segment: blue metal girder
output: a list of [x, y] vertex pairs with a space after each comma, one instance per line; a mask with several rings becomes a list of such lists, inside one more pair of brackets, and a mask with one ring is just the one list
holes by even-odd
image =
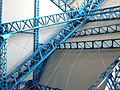
[[[7, 88], [6, 84], [7, 86], [6, 82], [7, 68], [7, 39], [5, 37], [1, 36], [0, 37], [0, 90], [6, 90], [6, 86]], [[0, 0], [0, 25], [2, 22], [2, 6], [3, 2], [4, 1]], [[0, 30], [0, 35], [2, 31], [3, 30]]]
[[6, 90], [7, 85], [6, 87], [6, 82], [7, 68], [7, 39], [5, 39], [2, 37], [0, 37], [0, 89], [2, 90]]
[[[78, 20], [82, 19], [82, 17], [70, 18], [68, 15], [69, 14], [73, 16], [74, 17], [75, 12], [77, 14], [79, 13], [75, 10], [76, 11], [70, 11], [62, 13], [50, 15], [48, 16], [38, 17], [24, 20], [16, 21], [11, 22], [7, 23], [0, 24], [0, 30], [2, 30], [1, 34], [10, 34], [8, 33], [12, 34], [20, 32], [28, 31], [33, 30], [40, 28], [44, 28], [43, 27], [55, 25], [67, 22]], [[36, 26], [34, 25], [34, 22], [38, 23], [40, 25]]]
[[63, 89], [49, 87], [47, 86], [39, 85], [38, 83], [37, 88], [37, 90], [61, 90]]
[[2, 5], [3, 1], [1, 0], [0, 1], [0, 24], [2, 21]]
[[[38, 28], [42, 28], [48, 26], [50, 26], [63, 23], [76, 20], [80, 20], [81, 18], [82, 17], [71, 18], [68, 16], [71, 15], [73, 17], [75, 17], [73, 16], [77, 14], [79, 15], [78, 11], [76, 10], [74, 11], [70, 11], [58, 14], [57, 14], [46, 16], [35, 18], [28, 19], [24, 20], [17, 21], [6, 23], [0, 24], [0, 31], [2, 28], [3, 32], [0, 34], [5, 34], [12, 33], [10, 34], [21, 32], [33, 30]], [[118, 6], [116, 7], [112, 7], [104, 10], [103, 8], [104, 13], [103, 11], [102, 13], [102, 8], [101, 10], [100, 8], [101, 12], [99, 13], [97, 13], [99, 10], [94, 11], [94, 13], [91, 13], [87, 15], [87, 14], [85, 15], [92, 17], [98, 17], [96, 18], [92, 18], [92, 21], [101, 20], [106, 20], [106, 17], [110, 20], [112, 15], [113, 16], [114, 16], [114, 19], [119, 19], [120, 17], [120, 7]], [[38, 22], [39, 24], [39, 26], [35, 27], [33, 23], [34, 22]], [[109, 9], [114, 11], [111, 14], [111, 15], [109, 15], [110, 11], [109, 13]], [[105, 17], [103, 17], [104, 15]], [[89, 19], [88, 21], [90, 21]], [[109, 16], [111, 17], [108, 17]]]
[[115, 20], [120, 19], [120, 6], [115, 6], [113, 7], [105, 8], [97, 10], [89, 11], [91, 12], [87, 15], [90, 16], [91, 16], [88, 21], [89, 22], [100, 21], [111, 20]]
[[[82, 19], [76, 20], [69, 22], [64, 26], [54, 35], [47, 41], [38, 49], [30, 56], [22, 63], [14, 70], [6, 77], [8, 84], [7, 82], [7, 86], [8, 90], [11, 90], [25, 78], [35, 69], [52, 53], [57, 49], [58, 45], [62, 43], [76, 30], [84, 23], [85, 23], [85, 22], [89, 17], [88, 18], [85, 14], [84, 16], [82, 12], [79, 16], [77, 15], [73, 17], [73, 19], [78, 17], [82, 17], [80, 18]], [[96, 9], [97, 9], [99, 5], [104, 1], [102, 0], [100, 0], [97, 6], [93, 8]], [[37, 54], [39, 54], [39, 58], [40, 60], [35, 59], [35, 58]], [[36, 62], [33, 64], [31, 64], [31, 60], [32, 61]], [[86, 12], [89, 13], [89, 12], [90, 11]]]
[[[40, 34], [39, 29], [40, 28], [34, 30], [34, 53], [39, 47], [39, 42]], [[39, 65], [33, 72], [33, 81], [35, 85], [39, 82], [39, 76], [40, 72], [39, 67], [40, 69], [42, 65]], [[35, 18], [39, 17], [39, 0], [34, 0], [34, 16]], [[36, 27], [40, 25], [39, 24], [36, 20], [34, 23], [35, 28]], [[39, 60], [39, 56], [38, 53], [34, 59]], [[33, 62], [32, 62], [33, 64], [35, 63]]]
[[28, 86], [28, 89], [26, 86], [20, 90], [62, 90], [62, 89], [50, 87], [42, 85], [37, 84], [36, 86]]
[[72, 5], [75, 0], [51, 0], [51, 2], [52, 2], [59, 8], [63, 11], [65, 12], [71, 10], [75, 10], [71, 7], [71, 3]]
[[120, 77], [120, 57], [119, 57], [104, 71], [106, 72], [103, 72], [96, 82], [91, 85], [88, 90], [100, 90], [98, 89], [102, 87], [103, 84], [105, 88], [105, 84], [106, 85], [106, 89], [109, 90], [120, 90], [120, 81], [119, 83]]
[[116, 24], [114, 24], [102, 26], [96, 27], [88, 28], [81, 30], [76, 31], [70, 36], [73, 37], [77, 37], [86, 36], [93, 35], [104, 34], [113, 33], [120, 32], [120, 23]]
[[109, 48], [120, 48], [120, 38], [118, 39], [111, 39], [99, 40], [85, 41], [71, 42], [65, 42], [59, 45], [58, 49], [96, 49]]

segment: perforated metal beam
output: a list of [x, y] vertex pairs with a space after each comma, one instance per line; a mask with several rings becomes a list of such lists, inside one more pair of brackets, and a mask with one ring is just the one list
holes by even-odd
[[91, 12], [87, 15], [90, 16], [91, 16], [88, 21], [89, 22], [99, 21], [112, 20], [116, 20], [120, 19], [120, 6], [115, 6], [113, 7], [105, 8], [97, 10], [89, 11]]
[[[17, 21], [6, 23], [0, 24], [0, 30], [2, 31], [1, 34], [10, 34], [8, 33], [12, 34], [20, 32], [28, 31], [33, 30], [40, 28], [41, 28], [45, 27], [59, 24], [72, 21], [78, 20], [82, 19], [82, 17], [71, 18], [67, 15], [69, 14], [73, 16], [74, 17], [75, 12], [77, 14], [79, 13], [76, 11], [69, 11], [67, 12], [56, 14], [51, 15], [47, 16], [40, 17], [34, 18], [23, 20]], [[36, 26], [34, 25], [34, 22], [38, 23], [40, 25]]]
[[0, 24], [2, 21], [2, 5], [3, 1], [1, 0], [0, 1]]
[[[76, 11], [70, 11], [58, 14], [57, 14], [46, 16], [41, 17], [37, 18], [33, 18], [25, 20], [15, 21], [13, 22], [0, 24], [0, 30], [4, 31], [2, 33], [2, 34], [6, 34], [11, 33], [11, 34], [21, 32], [33, 30], [38, 28], [42, 28], [48, 26], [50, 26], [63, 23], [76, 20], [80, 20], [82, 17], [79, 16], [79, 14], [81, 11], [81, 9], [79, 13], [78, 10], [74, 10]], [[116, 6], [118, 7], [113, 7], [105, 9], [100, 9], [100, 12], [96, 10], [97, 11], [93, 11], [89, 14], [85, 14], [89, 17], [91, 17], [93, 18], [87, 21], [91, 21], [102, 20], [106, 20], [110, 19], [108, 20], [115, 19], [120, 19], [120, 6]], [[34, 22], [38, 22], [39, 24], [39, 26], [35, 27], [33, 23]], [[74, 17], [74, 15], [77, 15], [77, 13], [79, 17], [73, 18], [69, 17], [71, 16]]]
[[51, 87], [42, 85], [37, 84], [36, 86], [29, 86], [27, 87], [29, 88], [25, 87], [20, 90], [31, 90], [29, 89], [36, 90], [61, 90], [63, 89], [55, 88]]
[[116, 24], [114, 24], [101, 26], [97, 27], [88, 28], [81, 30], [76, 31], [70, 36], [73, 37], [77, 37], [86, 36], [93, 35], [104, 34], [113, 33], [120, 32], [120, 23]]
[[5, 39], [2, 37], [0, 37], [0, 89], [2, 90], [6, 90], [7, 85], [6, 87], [6, 82], [7, 68], [7, 39]]
[[95, 83], [92, 83], [94, 84], [90, 86], [88, 90], [99, 90], [102, 86], [102, 85], [106, 86], [106, 89], [109, 90], [120, 90], [120, 81], [119, 83], [120, 77], [120, 57], [118, 57], [105, 71], [105, 73], [104, 71]]
[[118, 39], [112, 39], [98, 40], [86, 41], [72, 42], [65, 42], [61, 44], [60, 44], [58, 49], [97, 49], [101, 48], [99, 49], [106, 48], [120, 48], [120, 38]]
[[[39, 65], [53, 52], [57, 49], [58, 45], [62, 43], [76, 30], [90, 17], [86, 17], [86, 15], [82, 15], [84, 14], [82, 12], [79, 16], [77, 15], [73, 17], [73, 19], [79, 17], [81, 17], [81, 19], [73, 21], [74, 22], [69, 22], [64, 26], [54, 35], [47, 41], [38, 49], [30, 56], [22, 63], [14, 70], [6, 77], [8, 82], [8, 90], [11, 90], [25, 78], [35, 69], [36, 69], [38, 65]], [[94, 7], [90, 6], [90, 8], [92, 8], [97, 9], [99, 5], [103, 2], [103, 0], [99, 0], [99, 3], [95, 6], [97, 7], [93, 6]], [[39, 59], [41, 60], [36, 60], [35, 57], [38, 53], [39, 55]], [[36, 64], [31, 64], [31, 61], [34, 61], [35, 63]], [[89, 10], [85, 12], [87, 13], [86, 14], [90, 11]]]
[[[7, 39], [5, 37], [1, 36], [0, 37], [0, 89], [2, 90], [6, 90], [7, 85], [6, 87], [7, 84], [6, 83], [7, 67]], [[0, 25], [2, 22], [2, 10], [3, 0], [0, 0]], [[0, 30], [0, 35], [2, 31], [3, 30]]]
[[[39, 29], [40, 28], [34, 30], [34, 53], [39, 47], [39, 45], [40, 41], [39, 43], [40, 33]], [[33, 72], [33, 81], [35, 85], [38, 84], [39, 80], [39, 76], [40, 72], [39, 68], [41, 68], [41, 65], [39, 65]], [[34, 0], [34, 16], [35, 18], [39, 17], [39, 0]], [[35, 21], [34, 24], [35, 27], [39, 26], [39, 23]], [[39, 58], [38, 53], [35, 58], [35, 59], [39, 60]], [[33, 62], [32, 62], [33, 64], [35, 63]]]

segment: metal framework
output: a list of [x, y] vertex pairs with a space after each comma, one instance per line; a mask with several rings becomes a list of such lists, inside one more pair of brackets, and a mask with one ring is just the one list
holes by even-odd
[[102, 88], [102, 86], [106, 86], [106, 88], [106, 89], [110, 90], [119, 90], [120, 88], [120, 81], [119, 83], [120, 77], [120, 57], [119, 57], [104, 71], [106, 72], [103, 72], [96, 82], [94, 84], [90, 86], [88, 90], [97, 90], [101, 89], [101, 90], [105, 89], [105, 88]]
[[[63, 23], [73, 21], [82, 19], [82, 17], [78, 17], [74, 18], [69, 17], [67, 14], [69, 14], [74, 17], [75, 12], [77, 14], [79, 13], [75, 10], [76, 11], [70, 11], [62, 13], [50, 15], [46, 16], [33, 18], [24, 20], [17, 21], [6, 23], [0, 24], [0, 30], [2, 30], [4, 31], [0, 33], [3, 34], [10, 34], [8, 33], [13, 34], [19, 32], [21, 32], [33, 30], [40, 28], [46, 27], [48, 26], [52, 26], [54, 25]], [[38, 23], [37, 27], [36, 25], [35, 27], [34, 22]]]
[[[34, 53], [39, 47], [39, 42], [40, 44], [39, 40], [40, 36], [39, 33], [40, 35], [39, 28], [38, 28], [34, 30]], [[42, 66], [39, 65], [33, 72], [33, 81], [35, 85], [38, 84], [39, 80], [39, 70], [40, 72], [39, 68]], [[39, 17], [39, 0], [34, 0], [35, 5], [34, 6], [34, 16], [35, 18]], [[40, 25], [39, 24], [36, 20], [34, 23], [35, 28], [36, 27]], [[37, 54], [35, 58], [37, 60], [39, 60], [39, 55]], [[33, 62], [32, 62], [33, 64], [35, 63]]]
[[97, 10], [93, 11], [95, 10], [91, 11], [90, 12], [88, 15], [89, 16], [91, 16], [88, 21], [89, 22], [100, 21], [111, 20], [115, 20], [120, 19], [120, 6], [113, 6], [115, 7], [105, 8]]
[[[79, 12], [79, 15], [74, 16], [73, 19], [78, 18], [76, 17], [81, 17], [81, 19], [77, 20], [76, 20], [69, 22], [64, 26], [52, 37], [47, 41], [38, 49], [30, 56], [22, 63], [14, 70], [6, 77], [8, 83], [6, 84], [8, 84], [7, 89], [10, 90], [11, 90], [26, 77], [35, 69], [55, 50], [56, 50], [59, 44], [64, 42], [69, 36], [83, 24], [89, 17], [88, 17], [82, 13], [80, 14]], [[99, 5], [103, 2], [103, 0], [99, 0], [97, 4], [97, 5], [94, 6], [94, 3], [91, 3], [88, 8], [91, 10], [91, 8], [97, 9]], [[41, 60], [36, 60], [35, 58], [37, 54], [39, 54], [39, 59]], [[32, 61], [36, 62], [33, 64], [31, 64], [31, 60]], [[89, 10], [84, 12], [87, 14], [89, 11]], [[95, 3], [96, 5], [96, 2]]]
[[[55, 14], [47, 16], [40, 17], [34, 18], [23, 20], [17, 21], [6, 23], [0, 24], [0, 30], [2, 31], [1, 34], [10, 34], [8, 33], [12, 34], [15, 33], [28, 31], [33, 30], [39, 28], [43, 28], [43, 27], [55, 25], [67, 22], [78, 20], [83, 19], [80, 17], [71, 18], [70, 16], [75, 17], [73, 16], [78, 14], [79, 15], [78, 11], [76, 10], [73, 11], [70, 11], [58, 14]], [[120, 6], [115, 6], [117, 7], [112, 7], [98, 10], [94, 11], [94, 14], [93, 11], [90, 11], [90, 15], [88, 12], [87, 16], [89, 17], [93, 17], [92, 18], [87, 20], [90, 21], [96, 21], [100, 20], [101, 21], [103, 20], [120, 19]], [[39, 24], [38, 26], [34, 26], [34, 23], [32, 22], [35, 22]]]
[[24, 81], [20, 82], [20, 85], [24, 85], [25, 83], [25, 87], [21, 88], [19, 86], [17, 90], [61, 90], [63, 89], [55, 88], [51, 87], [38, 84], [35, 85], [31, 84], [31, 80], [27, 81]]
[[59, 8], [63, 11], [65, 12], [71, 10], [73, 10], [72, 6], [71, 8], [71, 3], [72, 5], [75, 0], [51, 0], [51, 2], [52, 2]]
[[[7, 68], [7, 36], [0, 36], [0, 88], [1, 86], [2, 90], [5, 90], [7, 86], [5, 85], [7, 85], [6, 82]], [[2, 4], [3, 4], [2, 0], [0, 0], [0, 23], [2, 23]], [[0, 30], [0, 35], [1, 33], [1, 32], [4, 30]]]
[[81, 30], [76, 31], [70, 36], [73, 37], [79, 37], [84, 36], [95, 35], [102, 34], [113, 33], [120, 32], [120, 23], [116, 24], [114, 24], [102, 26], [90, 28], [88, 28]]
[[[17, 21], [6, 23], [1, 24], [2, 22], [2, 0], [0, 0], [0, 69], [0, 84], [1, 90], [11, 90], [15, 88], [17, 86], [16, 90], [17, 89], [19, 89], [19, 83], [25, 78], [33, 71], [33, 79], [32, 84], [36, 90], [61, 90], [61, 89], [40, 85], [38, 84], [39, 78], [40, 77], [42, 72], [39, 70], [44, 68], [45, 64], [44, 62], [50, 54], [58, 48], [61, 49], [88, 49], [109, 48], [120, 48], [120, 39], [113, 39], [99, 40], [89, 41], [69, 42], [63, 42], [70, 36], [75, 37], [89, 35], [94, 35], [99, 34], [110, 33], [119, 32], [120, 30], [120, 24], [115, 24], [97, 27], [89, 28], [80, 31], [74, 32], [84, 23], [89, 22], [100, 21], [111, 20], [120, 19], [120, 6], [118, 6], [107, 8], [96, 10], [98, 7], [104, 0], [84, 0], [84, 1], [81, 7], [77, 8], [76, 10], [71, 7], [71, 4], [74, 3], [74, 0], [51, 0], [54, 4], [58, 6], [60, 9], [64, 11], [63, 13], [51, 15], [47, 16], [39, 17], [39, 0], [33, 0], [35, 1], [35, 5], [34, 9], [35, 11], [34, 16], [35, 18]], [[27, 32], [31, 30], [33, 30], [34, 38], [34, 53], [30, 56], [14, 70], [7, 76], [6, 77], [7, 71], [7, 40], [11, 34], [14, 34], [20, 32]], [[106, 70], [106, 71], [102, 73], [100, 77], [89, 89], [90, 90], [96, 90], [100, 88], [104, 85], [110, 90], [119, 90], [120, 88], [120, 82], [119, 84], [120, 76], [120, 57], [118, 57]], [[53, 36], [40, 47], [39, 38], [39, 28], [43, 28], [49, 26], [58, 25], [56, 24], [61, 24], [64, 23], [68, 23], [64, 26]], [[24, 88], [21, 90], [25, 90], [28, 88]]]
[[120, 48], [120, 38], [118, 39], [111, 39], [99, 40], [85, 41], [71, 42], [65, 42], [59, 45], [58, 49], [97, 49], [101, 48], [99, 49], [104, 48]]

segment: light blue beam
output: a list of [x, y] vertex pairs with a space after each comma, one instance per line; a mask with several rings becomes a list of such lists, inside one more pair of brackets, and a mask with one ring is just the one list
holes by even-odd
[[76, 31], [70, 36], [73, 37], [77, 37], [86, 36], [95, 35], [104, 34], [113, 33], [120, 32], [120, 23], [116, 24], [113, 24], [107, 25], [96, 27], [88, 28], [81, 30]]
[[106, 89], [111, 90], [120, 90], [120, 82], [119, 84], [120, 76], [120, 56], [117, 58], [116, 59], [105, 71], [106, 72], [103, 72], [96, 82], [91, 85], [88, 90], [98, 90], [103, 86], [101, 85], [106, 85]]
[[116, 38], [118, 39], [111, 39], [97, 40], [85, 41], [71, 42], [65, 42], [59, 45], [58, 49], [100, 49], [105, 48], [103, 49], [114, 48], [120, 48], [120, 38]]
[[89, 22], [99, 21], [112, 20], [116, 20], [120, 19], [120, 6], [115, 6], [113, 7], [105, 8], [97, 10], [89, 11], [91, 12], [87, 15], [90, 16], [91, 16], [88, 21]]
[[[2, 34], [6, 34], [11, 33], [11, 34], [21, 32], [33, 30], [37, 28], [43, 28], [43, 27], [55, 25], [71, 21], [78, 20], [78, 21], [83, 17], [78, 17], [74, 18], [69, 17], [67, 14], [72, 15], [74, 17], [74, 15], [78, 14], [79, 15], [77, 10], [73, 11], [71, 11], [63, 13], [57, 14], [46, 16], [41, 17], [37, 18], [33, 18], [24, 20], [16, 21], [8, 23], [0, 24], [0, 30], [2, 30], [4, 31], [0, 33]], [[109, 20], [120, 19], [120, 6], [116, 6], [116, 7], [105, 8], [103, 9], [92, 11], [91, 11], [89, 15], [89, 12], [87, 16], [91, 17], [92, 18], [88, 19], [88, 22], [93, 21], [102, 21]], [[40, 25], [35, 27], [33, 23], [34, 21], [35, 23], [35, 21], [39, 23], [39, 24]]]
[[[40, 39], [39, 41], [40, 37], [40, 33], [39, 29], [40, 28], [34, 30], [34, 53], [39, 47], [39, 45], [40, 41], [39, 43]], [[33, 81], [35, 85], [38, 84], [39, 80], [39, 70], [40, 72], [39, 68], [41, 68], [41, 63], [33, 72]], [[39, 0], [34, 0], [34, 16], [35, 18], [39, 17]], [[35, 21], [34, 24], [35, 27], [38, 27], [39, 26], [39, 22]], [[37, 54], [35, 58], [35, 59], [39, 60], [39, 56]], [[33, 62], [32, 62], [33, 64], [35, 63]]]
[[[67, 12], [56, 14], [51, 15], [47, 16], [33, 18], [24, 20], [10, 22], [6, 23], [0, 24], [0, 30], [2, 30], [1, 34], [10, 34], [8, 33], [12, 34], [20, 32], [28, 31], [33, 30], [40, 28], [46, 27], [47, 26], [51, 26], [63, 23], [77, 20], [79, 21], [79, 20], [83, 18], [81, 17], [72, 18], [68, 16], [68, 14], [72, 15], [74, 17], [75, 13], [78, 14], [78, 12], [76, 11], [69, 11]], [[34, 25], [34, 22], [38, 23], [40, 25], [36, 26]]]

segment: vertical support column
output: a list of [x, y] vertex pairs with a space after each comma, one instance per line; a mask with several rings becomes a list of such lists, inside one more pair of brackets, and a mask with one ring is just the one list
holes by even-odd
[[1, 35], [0, 38], [0, 81], [1, 87], [0, 85], [1, 89], [0, 90], [6, 90], [7, 85], [6, 81], [7, 67], [7, 40], [5, 40]]
[[[35, 29], [34, 32], [34, 53], [35, 51], [39, 46], [39, 29]], [[39, 17], [39, 0], [34, 0], [34, 16], [35, 18]], [[39, 82], [39, 76], [38, 78], [39, 72], [38, 66], [33, 72], [33, 81], [35, 85]], [[36, 55], [35, 59], [38, 60], [39, 60], [39, 55]], [[34, 22], [34, 25], [37, 26], [38, 26], [38, 22]], [[34, 63], [33, 61], [32, 63]]]
[[[7, 68], [7, 40], [2, 37], [2, 33], [3, 33], [2, 27], [0, 27], [0, 90], [6, 90], [7, 86], [6, 80]], [[2, 22], [2, 4], [3, 4], [2, 0], [0, 0], [0, 25]]]

